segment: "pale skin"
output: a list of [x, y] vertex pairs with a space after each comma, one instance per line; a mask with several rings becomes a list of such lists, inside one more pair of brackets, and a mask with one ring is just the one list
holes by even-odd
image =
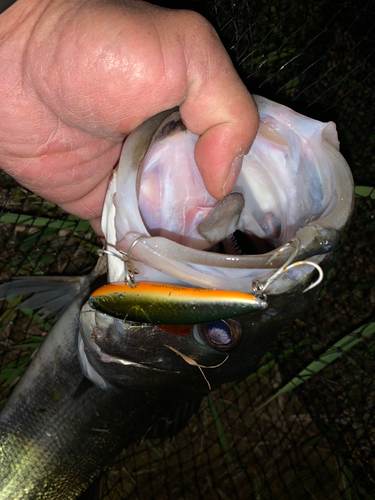
[[180, 106], [181, 116], [188, 129], [201, 136], [195, 148], [195, 159], [210, 195], [220, 199], [232, 189], [239, 173], [243, 156], [250, 148], [258, 128], [258, 115], [252, 99], [236, 72], [214, 29], [204, 18], [193, 12], [160, 8], [141, 1], [108, 2], [89, 0], [18, 0], [0, 16], [0, 93], [1, 97], [0, 144], [0, 166], [23, 185], [44, 198], [57, 204], [67, 211], [90, 221], [94, 229], [100, 234], [100, 220], [108, 181], [119, 157], [124, 138], [146, 119], [165, 109]]

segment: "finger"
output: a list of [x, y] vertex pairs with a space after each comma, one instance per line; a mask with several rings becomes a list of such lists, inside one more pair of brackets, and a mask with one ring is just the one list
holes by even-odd
[[185, 37], [184, 42], [187, 64], [188, 89], [186, 98], [181, 107], [181, 116], [188, 129], [201, 136], [197, 143], [195, 151], [195, 159], [206, 186], [211, 195], [219, 199], [232, 190], [234, 186], [241, 168], [243, 155], [247, 154], [256, 135], [259, 121], [257, 110], [255, 104], [246, 88], [240, 79], [218, 37], [211, 26], [202, 18], [197, 19], [193, 22], [204, 23], [200, 33], [207, 33], [206, 39], [195, 45], [194, 38]]
[[89, 220], [90, 224], [92, 228], [101, 239], [103, 243], [104, 244], [105, 244], [105, 240], [103, 232], [101, 226], [101, 216]]

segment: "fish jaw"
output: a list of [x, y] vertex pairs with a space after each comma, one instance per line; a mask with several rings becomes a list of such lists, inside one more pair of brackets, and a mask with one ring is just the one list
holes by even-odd
[[[82, 310], [80, 325], [80, 333], [84, 347], [85, 359], [81, 359], [81, 364], [84, 368], [85, 374], [97, 385], [98, 376], [105, 381], [108, 387], [126, 387], [132, 390], [159, 390], [178, 386], [182, 390], [207, 391], [207, 386], [198, 369], [185, 361], [173, 351], [171, 347], [202, 365], [209, 366], [215, 366], [227, 358], [222, 352], [214, 351], [203, 345], [198, 346], [191, 332], [187, 338], [167, 332], [155, 325], [136, 322], [125, 321], [93, 309], [86, 303]], [[87, 372], [87, 367], [91, 369], [91, 374]]]

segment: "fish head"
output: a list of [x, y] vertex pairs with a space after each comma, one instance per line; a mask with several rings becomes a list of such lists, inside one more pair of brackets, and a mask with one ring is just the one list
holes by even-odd
[[[249, 154], [244, 157], [242, 170], [232, 193], [220, 200], [213, 199], [207, 191], [194, 160], [194, 148], [198, 137], [186, 129], [177, 110], [166, 111], [149, 119], [134, 131], [125, 142], [119, 165], [109, 185], [102, 221], [108, 252], [108, 273], [110, 282], [126, 281], [129, 277], [129, 266], [136, 270], [135, 280], [187, 286], [254, 293], [266, 300], [267, 308], [232, 318], [241, 333], [237, 342], [226, 346], [211, 345], [207, 338], [201, 342], [206, 326], [193, 325], [188, 336], [178, 336], [149, 323], [147, 327], [137, 324], [126, 330], [126, 340], [133, 331], [152, 359], [152, 371], [166, 363], [179, 373], [188, 368], [190, 375], [200, 370], [186, 362], [189, 357], [202, 366], [218, 366], [210, 371], [218, 383], [239, 378], [252, 371], [276, 334], [296, 317], [309, 309], [319, 294], [324, 272], [332, 259], [333, 252], [350, 218], [354, 203], [354, 186], [350, 168], [340, 153], [335, 124], [321, 123], [259, 96], [255, 96], [260, 118], [259, 130]], [[105, 319], [97, 312], [91, 312], [99, 322]], [[142, 370], [148, 362], [142, 353]], [[218, 312], [217, 321], [225, 321]]]
[[[83, 307], [80, 317], [80, 332], [78, 340], [78, 349], [81, 366], [86, 377], [102, 388], [124, 387], [128, 389], [152, 391], [164, 388], [178, 387], [185, 393], [194, 394], [212, 389], [226, 382], [242, 379], [255, 370], [277, 332], [288, 324], [307, 303], [301, 293], [289, 298], [284, 295], [272, 297], [268, 308], [233, 318], [222, 319], [191, 325], [156, 325], [120, 319], [92, 308], [88, 302]], [[315, 289], [308, 294], [317, 294]]]

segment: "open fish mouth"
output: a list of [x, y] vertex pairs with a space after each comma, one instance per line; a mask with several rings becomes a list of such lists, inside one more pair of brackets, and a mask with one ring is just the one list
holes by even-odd
[[232, 192], [220, 201], [213, 199], [206, 190], [194, 160], [194, 147], [198, 137], [185, 129], [177, 110], [164, 112], [148, 120], [130, 135], [125, 143], [119, 165], [108, 189], [102, 224], [109, 251], [109, 282], [124, 281], [129, 277], [129, 263], [136, 267], [140, 280], [241, 291], [249, 293], [262, 289], [277, 294], [305, 289], [338, 243], [340, 235], [351, 216], [354, 200], [353, 180], [348, 165], [338, 150], [339, 145], [334, 123], [320, 123], [261, 97], [255, 96], [260, 116], [259, 131], [249, 154], [245, 156], [241, 173]]

